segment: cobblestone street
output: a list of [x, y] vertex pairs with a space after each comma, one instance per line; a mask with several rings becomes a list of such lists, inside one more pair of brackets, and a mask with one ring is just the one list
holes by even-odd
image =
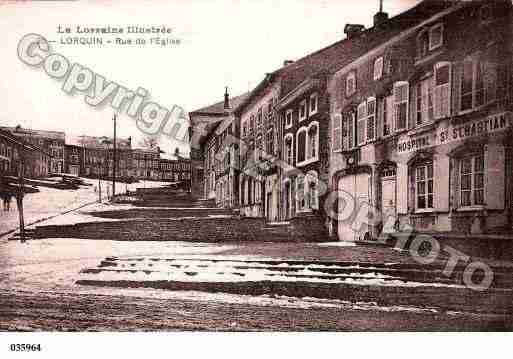
[[259, 305], [227, 303], [220, 301], [153, 299], [127, 296], [79, 295], [71, 293], [43, 293], [9, 292], [1, 291], [0, 296], [0, 330], [72, 330], [109, 331], [179, 330], [237, 331], [260, 330], [301, 331], [306, 330], [396, 331], [407, 330], [414, 331], [513, 330], [513, 319], [495, 315], [483, 315], [444, 313], [419, 313], [404, 311], [390, 311], [367, 309], [358, 309], [358, 305], [335, 305], [327, 308], [313, 304], [311, 308], [295, 308], [291, 306], [297, 299], [290, 299], [289, 305]]

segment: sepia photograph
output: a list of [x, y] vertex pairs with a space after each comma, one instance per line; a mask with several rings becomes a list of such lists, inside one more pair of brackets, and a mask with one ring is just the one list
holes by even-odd
[[[191, 344], [217, 342], [203, 333], [219, 333], [228, 344], [245, 332], [247, 346], [264, 333], [295, 334], [297, 341], [316, 345], [311, 333], [363, 334], [361, 347], [379, 333], [417, 333], [420, 346], [437, 334], [513, 331], [513, 6], [512, 0], [152, 0], [0, 0], [1, 66], [0, 105], [0, 337], [8, 358], [27, 351], [39, 356], [68, 337], [64, 333], [96, 333], [93, 342], [118, 333], [117, 345], [137, 346], [137, 335], [153, 333], [148, 340], [179, 341], [160, 337], [159, 333], [188, 333]], [[309, 357], [333, 354], [314, 351]]]

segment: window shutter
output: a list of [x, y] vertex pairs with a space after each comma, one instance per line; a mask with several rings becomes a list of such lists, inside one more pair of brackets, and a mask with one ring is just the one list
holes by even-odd
[[435, 65], [435, 77], [434, 100], [434, 116], [436, 119], [450, 116], [450, 104], [451, 100], [450, 96], [451, 82], [451, 67], [450, 63], [444, 62]]
[[504, 209], [505, 201], [505, 194], [504, 190], [505, 186], [505, 153], [504, 146], [499, 144], [488, 144], [485, 153], [485, 168], [486, 166], [485, 174], [486, 178], [485, 185], [486, 195], [485, 200], [488, 209], [495, 209], [500, 210]]
[[410, 91], [409, 111], [408, 112], [408, 123], [407, 128], [410, 129], [414, 128], [416, 126], [417, 118], [417, 108], [416, 110], [417, 102], [417, 96], [418, 96], [422, 95], [418, 92], [417, 86], [411, 86]]
[[376, 137], [382, 137], [383, 135], [383, 124], [385, 120], [384, 117], [385, 114], [386, 98], [384, 97], [378, 101], [378, 105], [376, 119], [376, 130], [375, 128], [376, 133]]
[[399, 82], [394, 85], [394, 125], [396, 130], [404, 129], [407, 127], [409, 107], [409, 86], [408, 82]]
[[451, 199], [451, 204], [452, 208], [459, 208], [460, 206], [461, 201], [460, 196], [460, 163], [459, 159], [452, 159], [451, 177], [451, 196], [453, 196]]
[[458, 114], [461, 110], [461, 83], [463, 72], [463, 65], [461, 62], [453, 63], [452, 79], [453, 87], [452, 95], [452, 99], [453, 107], [452, 112], [454, 115]]
[[409, 186], [408, 175], [408, 168], [407, 163], [398, 163], [397, 168], [397, 214], [408, 214], [408, 190]]
[[355, 142], [356, 124], [354, 112], [352, 112], [347, 115], [347, 128], [346, 126], [347, 132], [347, 142], [348, 140], [347, 147], [349, 149], [355, 147]]
[[376, 99], [372, 98], [367, 102], [367, 106], [366, 135], [367, 140], [374, 140], [376, 137], [376, 103], [377, 105]]
[[342, 149], [342, 115], [340, 114], [335, 114], [333, 118], [333, 151], [338, 151]]
[[450, 174], [449, 170], [450, 166], [450, 158], [447, 156], [438, 156], [433, 160], [434, 170], [433, 182], [434, 196], [434, 208], [440, 211], [444, 212], [449, 210], [449, 196], [445, 194], [449, 193], [450, 187], [449, 189], [450, 182], [449, 180]]
[[367, 108], [367, 104], [368, 103], [364, 102], [358, 106], [357, 113], [357, 123], [356, 127], [357, 137], [357, 145], [360, 145], [364, 143], [366, 139], [366, 124]]
[[486, 103], [490, 102], [496, 99], [497, 79], [497, 68], [496, 64], [490, 61], [486, 61], [484, 64], [484, 71], [483, 71], [485, 87], [485, 95]]

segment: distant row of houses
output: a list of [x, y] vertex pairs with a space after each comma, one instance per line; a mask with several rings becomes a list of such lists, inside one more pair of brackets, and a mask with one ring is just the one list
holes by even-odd
[[191, 183], [191, 167], [190, 160], [175, 154], [175, 159], [161, 158], [161, 150], [157, 147], [148, 149], [132, 148], [131, 138], [125, 139], [117, 139], [115, 155], [112, 137], [101, 137], [83, 136], [66, 143], [66, 136], [63, 132], [27, 129], [17, 125], [17, 127], [0, 127], [0, 131], [4, 135], [0, 139], [0, 175], [18, 175], [20, 156], [19, 144], [23, 144], [33, 150], [25, 152], [25, 177], [44, 177], [54, 174], [66, 173], [78, 176], [97, 178], [112, 178], [114, 170], [114, 157], [116, 161], [116, 177], [122, 180], [137, 180], [141, 179]]
[[[419, 231], [493, 232], [513, 228], [513, 137], [512, 133], [513, 89], [513, 13], [511, 1], [447, 1], [425, 0], [414, 7], [392, 18], [380, 10], [374, 17], [374, 26], [368, 29], [361, 25], [349, 24], [345, 26], [345, 39], [295, 61], [285, 61], [283, 67], [266, 75], [263, 81], [249, 93], [230, 99], [226, 92], [224, 101], [191, 113], [192, 137], [193, 179], [206, 197], [215, 198], [219, 206], [238, 209], [244, 216], [265, 218], [273, 222], [316, 216], [325, 223], [332, 235], [344, 239], [371, 239], [408, 225]], [[355, 229], [351, 219], [363, 211], [368, 223]], [[347, 214], [348, 200], [355, 207]], [[342, 192], [350, 196], [340, 201]]]

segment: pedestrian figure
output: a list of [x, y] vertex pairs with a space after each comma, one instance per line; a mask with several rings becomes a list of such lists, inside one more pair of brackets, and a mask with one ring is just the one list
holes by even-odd
[[2, 202], [3, 206], [3, 210], [4, 212], [7, 211], [7, 193], [1, 192], [0, 195]]
[[7, 195], [6, 193], [5, 200], [5, 208], [7, 208], [3, 210], [7, 211], [10, 211], [10, 209], [12, 198], [12, 196], [9, 192]]

